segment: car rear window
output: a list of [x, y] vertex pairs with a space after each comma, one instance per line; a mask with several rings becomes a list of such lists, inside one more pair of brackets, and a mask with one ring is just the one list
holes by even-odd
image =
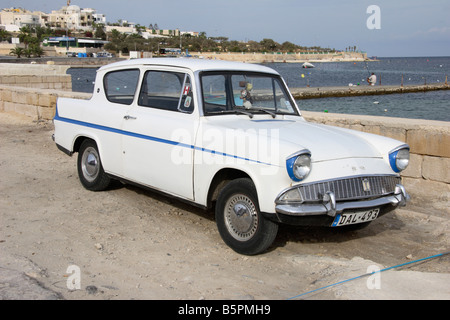
[[138, 84], [138, 82], [140, 73], [138, 69], [133, 69], [129, 70], [125, 70], [113, 71], [105, 75], [104, 80], [105, 93], [107, 98], [110, 102], [128, 105], [132, 105]]

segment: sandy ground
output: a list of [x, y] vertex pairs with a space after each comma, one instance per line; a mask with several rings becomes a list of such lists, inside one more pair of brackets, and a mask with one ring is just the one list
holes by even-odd
[[[450, 299], [450, 254], [363, 277], [374, 266], [383, 269], [450, 251], [449, 223], [450, 213], [447, 208], [427, 211], [427, 204], [419, 210], [413, 207], [398, 210], [377, 220], [364, 230], [344, 233], [329, 229], [281, 227], [275, 243], [266, 254], [250, 257], [236, 254], [222, 242], [211, 214], [169, 198], [133, 187], [119, 185], [106, 192], [91, 192], [84, 189], [78, 181], [75, 157], [69, 157], [57, 150], [51, 138], [53, 127], [51, 122], [35, 122], [17, 115], [0, 113], [0, 299], [143, 299], [240, 300], [336, 299]], [[74, 274], [71, 268], [79, 268], [80, 290], [73, 286]]]

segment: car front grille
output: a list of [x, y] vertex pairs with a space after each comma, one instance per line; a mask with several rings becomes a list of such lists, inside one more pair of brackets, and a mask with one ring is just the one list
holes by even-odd
[[324, 195], [329, 191], [333, 192], [337, 201], [354, 200], [371, 198], [386, 195], [394, 192], [396, 185], [400, 183], [400, 177], [396, 176], [361, 176], [342, 179], [332, 180], [302, 185], [298, 187], [304, 201], [321, 201]]

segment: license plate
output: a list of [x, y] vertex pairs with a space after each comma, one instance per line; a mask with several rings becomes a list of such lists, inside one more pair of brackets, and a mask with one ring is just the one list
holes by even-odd
[[373, 209], [365, 211], [351, 212], [347, 212], [339, 214], [337, 214], [333, 223], [332, 222], [332, 227], [337, 227], [342, 226], [367, 222], [375, 220], [378, 216], [380, 209], [376, 208], [377, 209]]

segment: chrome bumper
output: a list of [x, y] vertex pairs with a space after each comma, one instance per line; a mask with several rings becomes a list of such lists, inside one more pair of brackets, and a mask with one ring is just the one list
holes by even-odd
[[325, 194], [320, 202], [295, 204], [277, 204], [275, 208], [277, 213], [292, 216], [308, 216], [327, 215], [333, 217], [345, 210], [352, 210], [379, 207], [390, 204], [395, 207], [400, 206], [405, 206], [407, 202], [410, 198], [402, 184], [397, 184], [393, 194], [374, 199], [366, 200], [352, 201], [336, 202], [336, 198], [333, 192], [329, 191], [325, 193]]

